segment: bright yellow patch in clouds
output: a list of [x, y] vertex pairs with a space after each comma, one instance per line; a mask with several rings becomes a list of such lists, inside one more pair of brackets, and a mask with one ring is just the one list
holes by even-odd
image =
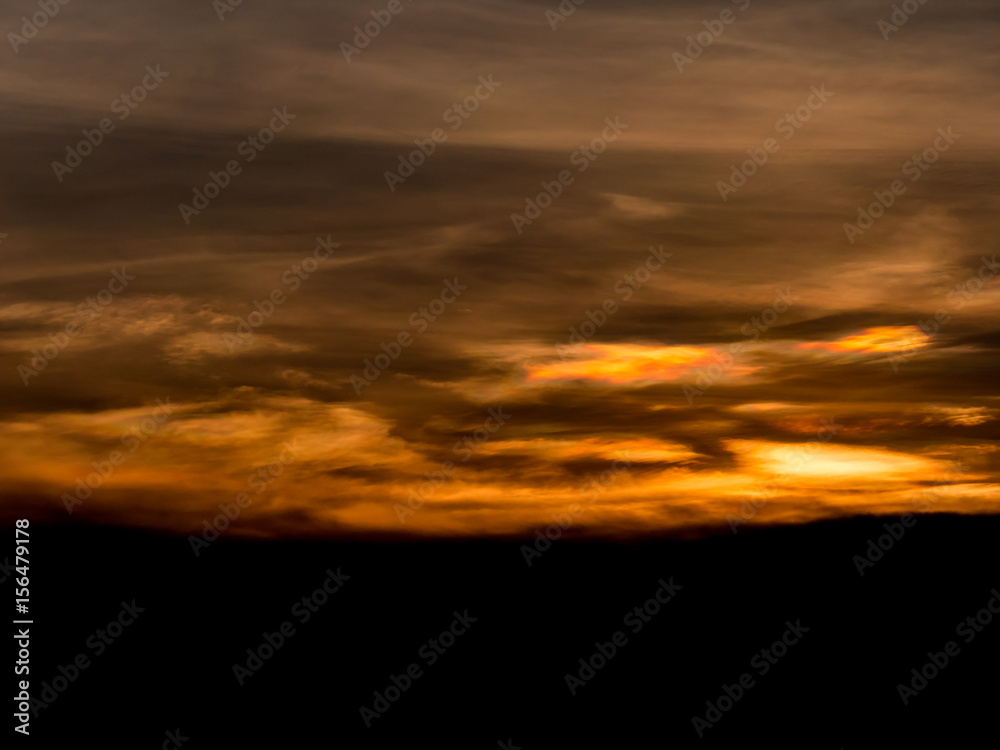
[[909, 482], [915, 477], [932, 479], [948, 474], [945, 463], [928, 458], [900, 453], [879, 447], [863, 447], [823, 444], [816, 442], [801, 444], [786, 444], [748, 440], [725, 440], [726, 447], [741, 456], [741, 461], [754, 471], [766, 475], [778, 475], [799, 482], [819, 479], [824, 485], [835, 487], [854, 480], [862, 480], [869, 486], [874, 482]]
[[657, 346], [622, 344], [587, 344], [576, 350], [572, 358], [562, 361], [526, 365], [527, 381], [564, 380], [582, 380], [601, 381], [615, 384], [642, 381], [675, 380], [688, 374], [696, 368], [715, 363], [712, 349], [701, 347]]
[[904, 351], [920, 347], [929, 341], [930, 337], [915, 326], [883, 326], [869, 328], [834, 341], [801, 343], [797, 346], [802, 349], [817, 349], [835, 353], [844, 352], [857, 352], [870, 353]]

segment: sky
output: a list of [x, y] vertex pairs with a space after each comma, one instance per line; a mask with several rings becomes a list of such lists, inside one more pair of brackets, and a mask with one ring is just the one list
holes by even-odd
[[996, 513], [1000, 509], [997, 290], [998, 7], [986, 1], [908, 3], [911, 13], [884, 2], [541, 2], [200, 0], [185, 4], [74, 0], [51, 15], [37, 3], [14, 0], [0, 16], [7, 43], [0, 51], [0, 261], [0, 516], [251, 537], [532, 536], [536, 532], [628, 538], [910, 512]]

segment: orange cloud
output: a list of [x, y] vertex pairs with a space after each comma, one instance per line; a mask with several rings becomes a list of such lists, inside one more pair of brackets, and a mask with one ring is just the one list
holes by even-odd
[[931, 338], [915, 326], [883, 326], [864, 329], [858, 333], [834, 341], [822, 342], [809, 342], [797, 344], [799, 349], [815, 349], [834, 353], [849, 352], [875, 353], [882, 352], [906, 351], [925, 345]]
[[550, 380], [588, 380], [612, 383], [625, 383], [649, 380], [674, 380], [690, 373], [693, 369], [713, 363], [713, 350], [700, 347], [670, 347], [610, 344], [588, 344], [579, 348], [574, 359], [526, 366], [527, 382]]
[[649, 438], [611, 439], [596, 438], [576, 439], [558, 439], [532, 438], [493, 441], [480, 449], [484, 454], [495, 455], [511, 454], [537, 456], [549, 461], [588, 458], [618, 459], [642, 462], [671, 462], [688, 461], [699, 458], [701, 454], [691, 451], [686, 445]]
[[778, 402], [753, 402], [732, 407], [732, 410], [738, 412], [763, 412], [800, 410], [806, 408], [802, 405], [790, 404]]

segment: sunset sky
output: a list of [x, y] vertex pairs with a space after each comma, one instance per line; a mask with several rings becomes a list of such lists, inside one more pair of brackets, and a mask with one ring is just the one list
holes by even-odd
[[149, 2], [138, 19], [131, 3], [72, 1], [29, 38], [22, 29], [39, 5], [17, 0], [2, 13], [0, 235], [0, 473], [3, 517], [128, 526], [191, 534], [247, 493], [227, 535], [239, 536], [528, 535], [570, 515], [573, 533], [620, 536], [727, 530], [743, 508], [745, 528], [871, 513], [1000, 511], [998, 283], [1000, 8], [986, 0], [924, 3], [892, 30], [890, 2], [565, 2], [528, 2], [244, 0], [243, 4]]

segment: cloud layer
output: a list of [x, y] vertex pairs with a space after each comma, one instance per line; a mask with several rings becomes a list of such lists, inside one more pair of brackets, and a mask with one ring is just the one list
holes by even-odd
[[[253, 1], [219, 17], [211, 4], [149, 3], [139, 19], [125, 3], [70, 3], [25, 43], [10, 42], [0, 74], [4, 161], [0, 296], [0, 447], [4, 454], [3, 513], [152, 527], [187, 533], [244, 491], [252, 498], [231, 534], [524, 534], [572, 514], [573, 531], [614, 534], [662, 533], [748, 522], [787, 522], [918, 509], [978, 513], [1000, 510], [998, 479], [997, 187], [997, 9], [989, 3], [925, 4], [885, 40], [878, 24], [893, 8], [875, 2], [611, 4], [591, 0], [551, 27], [555, 3], [409, 2], [362, 48], [353, 29], [381, 18], [385, 4]], [[725, 9], [735, 18], [680, 71], [675, 57], [713, 29]], [[37, 5], [20, 1], [0, 21], [17, 35]], [[170, 74], [136, 102], [148, 65]], [[158, 401], [172, 405], [167, 419], [156, 421]], [[124, 458], [102, 477], [113, 450]]]

